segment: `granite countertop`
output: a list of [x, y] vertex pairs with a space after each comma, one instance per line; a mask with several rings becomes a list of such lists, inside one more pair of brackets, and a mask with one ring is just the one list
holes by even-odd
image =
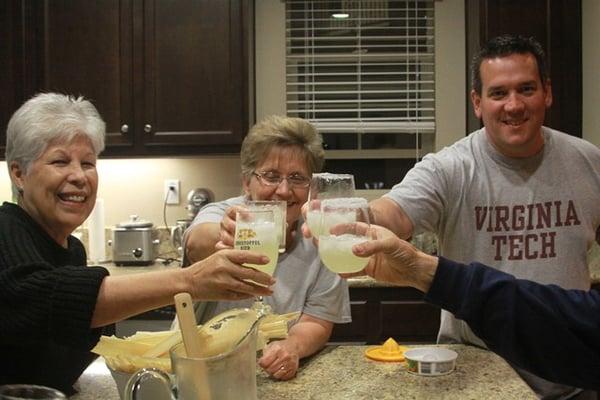
[[[257, 383], [258, 399], [264, 400], [309, 399], [440, 399], [448, 400], [459, 399], [536, 399], [535, 395], [516, 373], [503, 359], [491, 352], [474, 347], [462, 345], [443, 346], [457, 351], [458, 355], [455, 371], [449, 375], [434, 377], [424, 377], [411, 374], [406, 371], [403, 363], [381, 363], [366, 359], [363, 354], [367, 346], [329, 346], [319, 353], [303, 361], [296, 378], [286, 382], [273, 380], [261, 371], [257, 373]], [[119, 396], [114, 382], [101, 357], [91, 365], [80, 378], [75, 386], [80, 392], [70, 399], [77, 400], [89, 400], [93, 399], [118, 400]]]

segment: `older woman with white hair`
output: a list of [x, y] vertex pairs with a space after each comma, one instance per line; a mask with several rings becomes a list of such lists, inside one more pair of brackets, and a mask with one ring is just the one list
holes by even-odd
[[263, 264], [269, 261], [263, 256], [249, 252], [229, 250], [220, 252], [185, 269], [112, 277], [104, 267], [86, 267], [86, 253], [82, 243], [70, 234], [87, 219], [94, 206], [98, 185], [96, 165], [98, 155], [104, 148], [105, 125], [94, 106], [88, 100], [52, 93], [34, 96], [14, 113], [7, 127], [6, 160], [17, 204], [5, 202], [0, 208], [0, 336], [0, 352], [5, 361], [0, 364], [0, 383], [31, 383], [49, 386], [73, 394], [72, 385], [93, 358], [89, 350], [98, 342], [102, 327], [136, 314], [173, 303], [173, 296], [180, 292], [189, 292], [193, 298], [207, 300], [224, 299], [235, 300], [273, 293], [269, 288], [253, 284], [249, 280], [268, 286], [275, 282], [268, 275], [239, 265], [247, 262]]

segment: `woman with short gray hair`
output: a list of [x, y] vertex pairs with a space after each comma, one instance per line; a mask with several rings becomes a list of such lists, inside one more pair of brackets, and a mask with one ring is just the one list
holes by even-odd
[[[280, 255], [273, 275], [277, 279], [273, 295], [263, 299], [277, 314], [300, 312], [300, 318], [290, 329], [286, 339], [270, 343], [263, 351], [259, 364], [269, 375], [277, 379], [288, 380], [296, 376], [300, 359], [315, 353], [325, 345], [331, 334], [334, 323], [346, 323], [351, 321], [348, 290], [345, 282], [321, 263], [316, 248], [310, 240], [303, 238], [300, 229], [302, 224], [301, 207], [307, 201], [309, 184], [312, 173], [320, 171], [324, 163], [324, 153], [321, 136], [309, 122], [302, 119], [282, 116], [270, 116], [259, 122], [251, 129], [243, 142], [241, 152], [242, 186], [244, 195], [205, 206], [197, 215], [184, 237], [185, 256], [188, 260], [197, 261], [209, 256], [219, 249], [233, 248], [236, 212], [245, 200], [278, 200], [286, 202], [287, 210], [286, 252]], [[200, 323], [228, 309], [253, 306], [251, 300], [203, 304], [196, 308]]]
[[313, 125], [304, 119], [273, 115], [265, 118], [252, 127], [244, 140], [240, 155], [242, 172], [243, 176], [250, 177], [258, 164], [274, 146], [294, 146], [300, 149], [311, 173], [321, 171], [324, 164], [324, 152], [322, 138]]
[[[69, 394], [74, 393], [72, 385], [95, 356], [90, 351], [98, 341], [103, 327], [136, 314], [173, 303], [174, 294], [188, 291], [195, 299], [240, 299], [273, 293], [267, 286], [274, 283], [269, 275], [240, 266], [244, 262], [267, 263], [264, 256], [242, 251], [222, 251], [190, 268], [112, 277], [104, 267], [86, 267], [86, 253], [82, 243], [71, 234], [90, 214], [95, 204], [98, 182], [96, 167], [97, 157], [104, 147], [105, 126], [94, 106], [88, 100], [52, 93], [36, 95], [14, 113], [8, 125], [6, 149], [7, 164], [17, 203], [3, 203], [0, 207], [0, 335], [0, 352], [8, 362], [0, 363], [0, 383], [29, 383], [53, 387]], [[265, 287], [253, 284], [249, 280], [260, 283]]]
[[[19, 164], [24, 170], [28, 170], [31, 163], [41, 154], [51, 141], [63, 140], [67, 142], [77, 135], [83, 135], [88, 138], [97, 157], [104, 149], [105, 124], [94, 106], [81, 96], [77, 98], [54, 93], [45, 93], [33, 97], [14, 113], [7, 126], [5, 158], [8, 168], [14, 162]], [[18, 192], [13, 184], [13, 194], [17, 196]]]

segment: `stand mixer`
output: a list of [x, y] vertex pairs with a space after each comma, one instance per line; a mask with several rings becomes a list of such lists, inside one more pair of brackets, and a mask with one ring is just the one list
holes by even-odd
[[171, 241], [174, 247], [179, 253], [180, 257], [183, 257], [183, 235], [185, 231], [191, 224], [194, 218], [200, 209], [207, 204], [214, 201], [214, 195], [212, 191], [206, 188], [197, 188], [190, 191], [187, 196], [187, 204], [185, 208], [188, 212], [188, 217], [185, 219], [180, 219], [176, 221], [176, 226], [173, 227], [171, 231]]

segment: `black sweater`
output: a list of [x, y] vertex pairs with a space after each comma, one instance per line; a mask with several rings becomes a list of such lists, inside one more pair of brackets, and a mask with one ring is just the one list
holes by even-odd
[[545, 285], [521, 279], [478, 263], [463, 265], [440, 257], [438, 269], [425, 300], [446, 309], [465, 321], [490, 349], [516, 365], [551, 381], [588, 389], [600, 390], [600, 292], [563, 289], [555, 285]]
[[86, 254], [82, 243], [74, 237], [69, 236], [67, 250], [58, 244], [19, 206], [5, 202], [0, 208], [0, 350], [3, 360], [0, 364], [0, 383], [34, 383], [56, 388], [68, 394], [73, 393], [72, 385], [95, 356], [89, 351], [97, 342], [101, 333], [101, 329], [90, 329], [91, 320], [102, 280], [108, 273], [106, 269], [98, 267], [86, 267]]

